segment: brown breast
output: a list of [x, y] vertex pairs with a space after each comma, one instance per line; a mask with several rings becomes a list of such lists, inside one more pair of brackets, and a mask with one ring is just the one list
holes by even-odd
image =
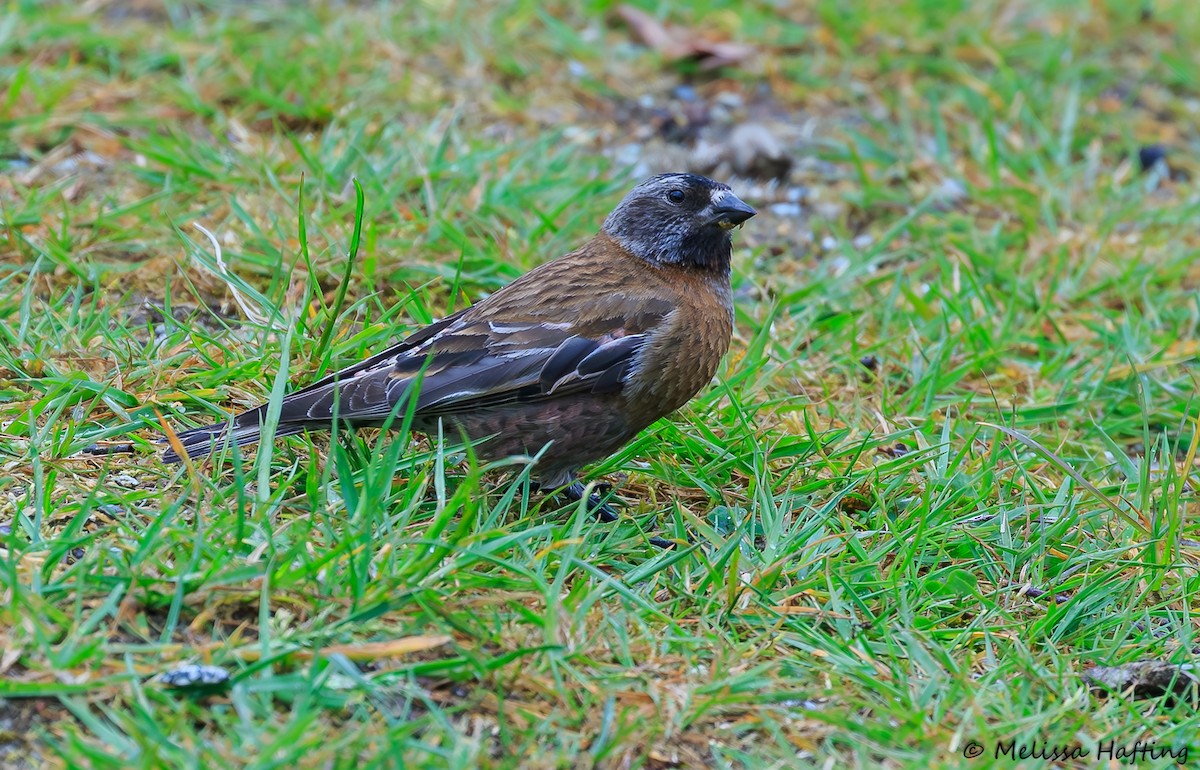
[[733, 324], [732, 300], [728, 276], [674, 267], [647, 267], [646, 281], [657, 280], [676, 296], [676, 306], [639, 354], [638, 366], [626, 385], [624, 396], [631, 412], [647, 425], [683, 406], [711, 381], [730, 343]]

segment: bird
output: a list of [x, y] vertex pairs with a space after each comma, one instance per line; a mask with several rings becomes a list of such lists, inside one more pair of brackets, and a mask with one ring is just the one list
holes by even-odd
[[[536, 267], [480, 301], [412, 333], [393, 346], [283, 397], [275, 437], [332, 428], [334, 420], [350, 428], [379, 427], [411, 408], [413, 429], [437, 435], [439, 423], [471, 441], [479, 458], [536, 457], [530, 473], [540, 490], [558, 490], [576, 502], [588, 493], [578, 474], [585, 465], [613, 454], [651, 424], [679, 409], [711, 382], [730, 344], [734, 323], [731, 282], [732, 232], [758, 213], [725, 184], [691, 173], [666, 173], [639, 182], [606, 217], [598, 233], [578, 249]], [[162, 457], [167, 462], [201, 458], [228, 444], [243, 446], [259, 441], [269, 404], [264, 404], [222, 422], [179, 432]], [[590, 509], [603, 521], [616, 520], [614, 512], [594, 494], [589, 496]]]

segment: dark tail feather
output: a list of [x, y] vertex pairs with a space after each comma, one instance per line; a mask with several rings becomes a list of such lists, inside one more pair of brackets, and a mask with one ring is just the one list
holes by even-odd
[[[383, 424], [394, 406], [388, 391], [397, 381], [393, 377], [391, 368], [382, 368], [343, 380], [328, 378], [286, 396], [281, 405], [279, 420], [275, 433], [276, 437], [297, 434], [311, 428], [329, 429], [334, 414], [338, 413], [345, 426]], [[193, 459], [206, 456], [227, 445], [245, 446], [260, 441], [262, 422], [269, 406], [265, 404], [233, 417], [231, 421], [193, 429], [177, 434], [186, 455]], [[164, 452], [163, 462], [179, 462], [181, 458], [173, 447]]]
[[[187, 456], [192, 459], [208, 456], [218, 449], [229, 445], [244, 446], [258, 442], [261, 436], [261, 424], [265, 406], [236, 416], [231, 422], [219, 423], [182, 432], [177, 436]], [[306, 430], [306, 425], [299, 423], [285, 424], [281, 423], [276, 427], [275, 437], [292, 435]], [[163, 461], [169, 463], [181, 462], [181, 456], [171, 447], [163, 454]]]

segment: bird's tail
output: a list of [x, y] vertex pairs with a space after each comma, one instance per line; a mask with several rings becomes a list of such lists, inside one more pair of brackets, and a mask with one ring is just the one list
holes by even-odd
[[[297, 434], [309, 429], [329, 430], [336, 414], [344, 426], [357, 427], [384, 424], [396, 407], [393, 397], [397, 393], [407, 402], [411, 388], [405, 387], [396, 392], [395, 385], [406, 385], [410, 381], [393, 377], [392, 352], [386, 351], [286, 396], [281, 403], [275, 437]], [[187, 457], [194, 459], [208, 455], [224, 446], [245, 446], [259, 441], [269, 405], [264, 404], [237, 415], [228, 421], [185, 431], [177, 436]], [[164, 453], [163, 462], [179, 462], [182, 456], [172, 447]]]
[[[265, 416], [265, 406], [240, 414], [229, 421], [192, 429], [179, 433], [177, 437], [187, 457], [193, 459], [204, 457], [225, 446], [234, 445], [241, 447], [258, 442], [261, 437], [262, 421]], [[275, 437], [291, 435], [302, 432], [306, 429], [306, 425], [301, 423], [281, 423], [276, 427]], [[170, 463], [181, 462], [181, 457], [173, 445], [163, 454], [163, 461]]]

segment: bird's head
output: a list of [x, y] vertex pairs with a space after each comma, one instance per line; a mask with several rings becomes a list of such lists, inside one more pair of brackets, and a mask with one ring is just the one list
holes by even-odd
[[729, 271], [732, 229], [758, 213], [737, 197], [727, 185], [694, 174], [672, 173], [653, 177], [637, 185], [621, 202], [605, 220], [603, 230], [634, 255], [654, 264], [668, 264], [714, 270]]

